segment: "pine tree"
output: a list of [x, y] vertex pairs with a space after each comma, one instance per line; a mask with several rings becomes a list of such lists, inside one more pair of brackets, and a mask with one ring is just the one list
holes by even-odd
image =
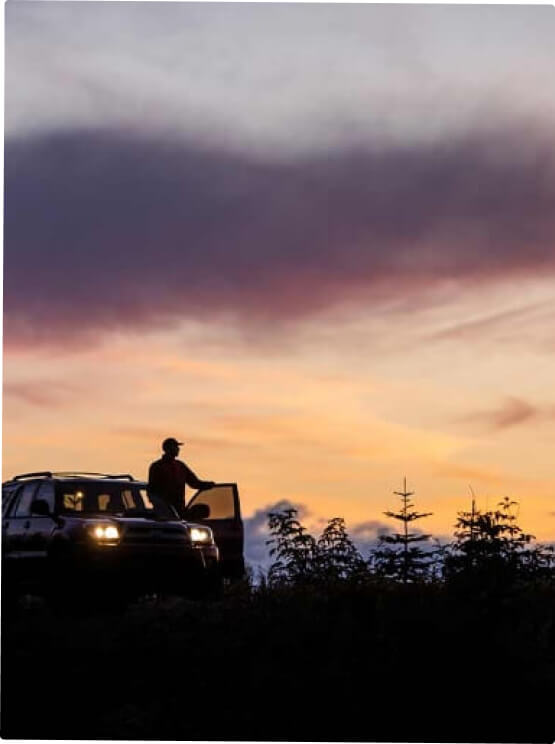
[[427, 534], [409, 531], [409, 525], [413, 522], [431, 515], [432, 513], [417, 512], [411, 499], [415, 492], [408, 492], [405, 477], [403, 491], [394, 493], [401, 498], [401, 507], [399, 511], [385, 511], [385, 515], [402, 523], [403, 527], [401, 532], [380, 536], [380, 545], [373, 553], [371, 557], [371, 565], [376, 574], [402, 581], [404, 583], [420, 581], [428, 577], [430, 571], [431, 555], [420, 547], [419, 543], [427, 542], [431, 536]]

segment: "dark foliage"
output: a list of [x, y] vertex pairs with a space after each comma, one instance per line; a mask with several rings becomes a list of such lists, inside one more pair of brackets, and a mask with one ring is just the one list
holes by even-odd
[[282, 511], [269, 513], [268, 520], [271, 537], [267, 543], [270, 547], [270, 555], [275, 558], [270, 568], [268, 576], [270, 583], [293, 582], [307, 581], [314, 573], [316, 558], [317, 545], [314, 539], [301, 524], [297, 518], [297, 511], [294, 507]]
[[533, 544], [533, 535], [524, 532], [516, 522], [515, 508], [517, 503], [505, 497], [494, 510], [481, 512], [474, 509], [470, 512], [459, 512], [456, 524], [455, 538], [445, 558], [445, 578], [452, 585], [469, 592], [496, 593], [506, 590], [520, 583], [550, 582], [553, 578], [554, 557], [552, 547]]
[[271, 585], [309, 583], [327, 583], [342, 580], [361, 580], [367, 576], [366, 563], [347, 534], [344, 519], [337, 517], [330, 519], [327, 525], [318, 539], [314, 539], [297, 519], [297, 509], [292, 508], [277, 512], [271, 512], [268, 516], [270, 538], [267, 542], [270, 547], [270, 555], [275, 559], [268, 572], [268, 580]]
[[330, 520], [319, 538], [317, 542], [317, 571], [321, 579], [325, 581], [351, 580], [360, 581], [367, 578], [367, 568], [366, 563], [353, 543], [347, 533], [344, 518], [335, 517]]
[[551, 553], [538, 547], [516, 524], [512, 504], [504, 502], [495, 512], [460, 514], [453, 546], [442, 546], [446, 567], [444, 580], [406, 581], [373, 574], [352, 543], [340, 518], [331, 519], [318, 540], [309, 535], [292, 509], [270, 515], [271, 543], [275, 562], [269, 575], [256, 583], [247, 580], [228, 586], [221, 601], [211, 603], [151, 598], [133, 606], [121, 615], [57, 617], [36, 600], [3, 611], [2, 656], [2, 733], [5, 738], [54, 739], [284, 740], [308, 741], [551, 742], [555, 739], [553, 700], [555, 689], [555, 586]]
[[[56, 618], [43, 606], [18, 607], [13, 616], [4, 618], [3, 637], [2, 733], [5, 738], [225, 740], [500, 742], [553, 742], [555, 731], [552, 709], [555, 675], [554, 587], [524, 587], [494, 603], [483, 601], [468, 602], [439, 584], [355, 583], [345, 581], [325, 584], [230, 586], [221, 602], [152, 601], [132, 606], [123, 616]], [[399, 684], [406, 692], [399, 701]]]

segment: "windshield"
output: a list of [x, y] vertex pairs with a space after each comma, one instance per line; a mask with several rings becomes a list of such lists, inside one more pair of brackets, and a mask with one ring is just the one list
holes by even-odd
[[142, 516], [157, 519], [174, 520], [179, 518], [174, 510], [162, 500], [153, 496], [149, 497], [146, 488], [128, 483], [102, 482], [73, 482], [57, 483], [57, 502], [62, 513], [86, 514], [100, 514], [126, 516]]

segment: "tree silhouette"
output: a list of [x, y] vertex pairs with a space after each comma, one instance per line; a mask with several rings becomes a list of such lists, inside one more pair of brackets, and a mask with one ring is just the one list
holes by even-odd
[[365, 562], [347, 533], [344, 518], [336, 517], [329, 520], [327, 525], [317, 541], [317, 555], [318, 571], [322, 579], [328, 580], [351, 579], [364, 577], [367, 571]]
[[314, 573], [317, 549], [317, 545], [314, 539], [301, 524], [297, 518], [298, 509], [290, 508], [277, 512], [269, 512], [268, 517], [268, 522], [271, 538], [265, 542], [270, 546], [269, 554], [275, 559], [269, 570], [268, 579], [271, 584], [283, 582], [294, 583], [306, 581]]
[[403, 526], [402, 532], [380, 536], [380, 546], [374, 550], [370, 560], [373, 569], [377, 575], [400, 580], [405, 583], [423, 580], [429, 576], [432, 557], [429, 552], [424, 551], [419, 544], [426, 542], [430, 539], [430, 535], [409, 531], [409, 525], [413, 522], [431, 515], [433, 513], [422, 513], [415, 510], [411, 497], [415, 492], [408, 492], [405, 477], [403, 491], [394, 493], [401, 497], [401, 508], [398, 512], [389, 511], [383, 512], [387, 516], [401, 522]]
[[297, 518], [297, 510], [293, 508], [267, 514], [271, 538], [266, 542], [270, 547], [270, 555], [275, 559], [268, 572], [268, 580], [270, 584], [283, 583], [325, 583], [348, 579], [363, 578], [367, 573], [366, 563], [353, 543], [347, 533], [344, 519], [337, 517], [330, 519], [319, 538], [315, 540]]
[[455, 538], [445, 562], [446, 580], [477, 589], [494, 588], [500, 589], [514, 583], [518, 580], [549, 578], [553, 564], [553, 547], [532, 545], [535, 536], [524, 532], [518, 525], [515, 510], [519, 503], [505, 497], [494, 510], [482, 512], [475, 509], [474, 504], [471, 512], [465, 511], [459, 512], [455, 526]]

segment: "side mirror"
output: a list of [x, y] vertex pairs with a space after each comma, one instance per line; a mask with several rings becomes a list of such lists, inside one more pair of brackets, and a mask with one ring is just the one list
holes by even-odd
[[186, 512], [185, 518], [188, 520], [194, 521], [208, 519], [210, 515], [210, 507], [206, 504], [200, 503], [198, 504], [193, 504]]
[[47, 501], [43, 499], [38, 499], [32, 502], [30, 512], [38, 516], [50, 516], [51, 514], [49, 505]]

